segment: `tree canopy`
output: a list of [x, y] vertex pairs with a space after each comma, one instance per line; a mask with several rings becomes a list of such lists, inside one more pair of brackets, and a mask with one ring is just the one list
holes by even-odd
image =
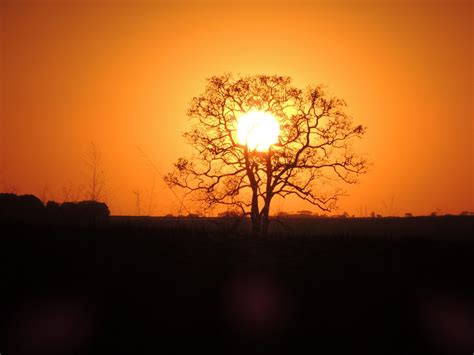
[[[325, 211], [332, 211], [343, 192], [333, 188], [331, 182], [336, 180], [355, 184], [359, 175], [367, 171], [367, 162], [362, 155], [356, 153], [353, 148], [354, 139], [364, 136], [365, 128], [361, 125], [355, 125], [350, 117], [344, 111], [346, 104], [344, 100], [328, 96], [322, 86], [313, 86], [303, 90], [292, 85], [290, 77], [274, 75], [258, 75], [235, 77], [229, 74], [208, 78], [204, 93], [192, 99], [188, 112], [192, 126], [184, 135], [189, 144], [194, 148], [194, 155], [188, 158], [179, 158], [173, 171], [166, 176], [166, 181], [172, 186], [180, 186], [208, 207], [225, 205], [237, 208], [244, 214], [250, 214], [254, 234], [266, 234], [268, 229], [270, 205], [273, 197], [278, 195], [284, 198], [293, 195]], [[275, 117], [280, 128], [277, 142], [262, 151], [239, 141], [237, 134], [239, 117], [253, 110], [268, 113]]]

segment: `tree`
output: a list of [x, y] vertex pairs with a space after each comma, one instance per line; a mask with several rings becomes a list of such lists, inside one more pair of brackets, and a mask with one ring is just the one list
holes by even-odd
[[98, 202], [102, 197], [103, 192], [105, 185], [105, 178], [103, 168], [103, 163], [101, 154], [95, 143], [91, 143], [86, 153], [85, 159], [85, 163], [88, 171], [86, 193], [86, 197], [88, 200]]
[[[193, 98], [187, 113], [193, 123], [191, 129], [183, 135], [196, 152], [190, 159], [180, 158], [175, 165], [175, 169], [165, 177], [169, 185], [183, 188], [196, 199], [210, 207], [221, 205], [235, 206], [251, 217], [253, 235], [267, 234], [271, 201], [277, 195], [284, 197], [294, 195], [325, 211], [332, 211], [342, 193], [338, 188], [328, 192], [324, 187], [328, 181], [339, 180], [348, 183], [355, 183], [359, 175], [366, 172], [367, 160], [353, 152], [352, 139], [362, 137], [365, 131], [363, 126], [353, 124], [350, 118], [343, 110], [346, 105], [343, 100], [328, 96], [321, 86], [309, 87], [305, 91], [292, 86], [290, 77], [260, 75], [237, 77], [227, 74], [210, 78], [203, 94]], [[280, 127], [278, 141], [265, 150], [261, 151], [239, 141], [237, 134], [238, 117], [253, 110], [267, 112], [277, 119]]]

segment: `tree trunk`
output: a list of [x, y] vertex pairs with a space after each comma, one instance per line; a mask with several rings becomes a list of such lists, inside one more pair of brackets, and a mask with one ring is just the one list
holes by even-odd
[[269, 148], [268, 154], [266, 156], [266, 173], [267, 177], [266, 184], [266, 190], [264, 206], [261, 215], [261, 233], [264, 237], [268, 235], [269, 221], [269, 216], [270, 204], [272, 197], [272, 171], [271, 156], [272, 152]]
[[251, 214], [252, 230], [252, 236], [255, 237], [259, 236], [261, 231], [261, 218], [259, 213], [258, 200], [257, 190], [254, 190], [252, 196]]
[[266, 204], [263, 211], [262, 210], [261, 223], [261, 232], [262, 236], [266, 236], [268, 235], [269, 221], [269, 205]]

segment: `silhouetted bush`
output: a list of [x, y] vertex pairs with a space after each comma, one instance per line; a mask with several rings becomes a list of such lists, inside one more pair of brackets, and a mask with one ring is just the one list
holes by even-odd
[[47, 203], [48, 216], [54, 221], [66, 224], [89, 224], [104, 221], [110, 214], [108, 207], [105, 203], [94, 201], [81, 201], [76, 203], [70, 202], [65, 202], [60, 205], [52, 201]]
[[238, 212], [240, 211], [235, 211], [231, 210], [229, 211], [225, 211], [218, 214], [219, 217], [229, 218], [230, 217], [240, 217], [241, 215], [242, 214]]
[[44, 215], [44, 206], [41, 200], [33, 195], [19, 195], [8, 193], [0, 193], [0, 220], [3, 221], [21, 222], [28, 221], [36, 221], [41, 219]]
[[49, 201], [45, 206], [35, 195], [17, 195], [3, 192], [0, 196], [0, 222], [46, 222], [58, 224], [91, 224], [103, 221], [109, 217], [110, 213], [108, 207], [105, 203], [94, 201], [82, 201], [77, 203], [67, 202], [60, 204], [54, 201]]
[[54, 201], [48, 201], [46, 205], [46, 209], [53, 211], [58, 211], [60, 207], [60, 204]]

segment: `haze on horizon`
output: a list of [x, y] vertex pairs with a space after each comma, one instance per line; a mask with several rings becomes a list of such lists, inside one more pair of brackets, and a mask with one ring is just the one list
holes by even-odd
[[[299, 88], [322, 83], [330, 93], [346, 100], [349, 112], [356, 122], [368, 127], [367, 134], [357, 147], [360, 152], [365, 152], [373, 163], [369, 173], [361, 177], [359, 184], [345, 187], [349, 195], [340, 202], [340, 210], [357, 215], [368, 213], [399, 214], [457, 213], [474, 210], [473, 109], [473, 6], [471, 1], [278, 1], [274, 3], [242, 1], [225, 2], [209, 1], [64, 1], [3, 1], [0, 6], [1, 42], [0, 59], [0, 190], [41, 195], [48, 189], [50, 199], [61, 200], [65, 188], [71, 186], [78, 191], [84, 188], [87, 173], [83, 158], [92, 141], [101, 152], [106, 179], [105, 196], [113, 214], [136, 214], [136, 191], [140, 191], [144, 214], [149, 210], [155, 215], [177, 213], [179, 203], [137, 148], [141, 148], [155, 163], [161, 173], [168, 172], [177, 158], [190, 151], [181, 135], [188, 127], [186, 112], [191, 99], [203, 92], [206, 78], [225, 73], [289, 75]], [[308, 209], [320, 213], [317, 209], [301, 201], [276, 199], [272, 212]]]

